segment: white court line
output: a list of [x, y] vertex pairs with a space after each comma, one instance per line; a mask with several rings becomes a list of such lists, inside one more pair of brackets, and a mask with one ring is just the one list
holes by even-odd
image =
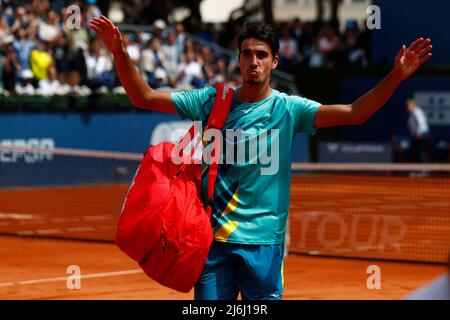
[[[100, 278], [120, 276], [127, 275], [143, 273], [142, 269], [134, 269], [132, 270], [118, 271], [114, 272], [98, 273], [85, 275], [81, 275], [79, 279], [87, 279]], [[41, 279], [25, 280], [16, 282], [12, 282], [0, 283], [0, 287], [3, 287], [17, 285], [23, 285], [38, 284], [54, 282], [67, 281], [68, 277], [56, 277], [54, 278], [47, 278]]]
[[8, 283], [0, 283], [0, 287], [12, 286], [15, 284], [11, 282]]
[[15, 234], [19, 236], [23, 236], [42, 235], [48, 235], [61, 234], [65, 232], [91, 232], [97, 230], [93, 227], [89, 226], [82, 226], [80, 227], [70, 227], [63, 229], [45, 229], [31, 230], [17, 231]]
[[6, 212], [0, 212], [0, 219], [5, 219], [24, 220], [29, 220], [40, 219], [40, 216], [36, 215], [24, 214], [20, 213]]
[[60, 229], [43, 229], [39, 230], [35, 230], [36, 234], [41, 235], [57, 234], [62, 233], [62, 230]]

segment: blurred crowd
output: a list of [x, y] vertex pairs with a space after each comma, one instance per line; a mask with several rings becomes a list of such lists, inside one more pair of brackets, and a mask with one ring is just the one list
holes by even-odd
[[[334, 23], [303, 22], [299, 19], [293, 19], [292, 21], [279, 24], [280, 38], [280, 66], [289, 68], [297, 64], [302, 64], [311, 67], [360, 66], [364, 67], [370, 64], [370, 32], [366, 29], [361, 30], [357, 21], [352, 20], [345, 22], [344, 31], [340, 33], [340, 28]], [[361, 24], [365, 27], [365, 23]]]
[[[69, 3], [78, 5], [81, 11], [79, 28], [68, 28], [67, 21], [73, 22], [67, 9], [67, 2], [63, 0], [50, 1], [46, 0], [18, 1], [0, 0], [0, 93], [13, 93], [21, 95], [70, 95], [74, 96], [111, 93], [125, 93], [115, 73], [111, 54], [105, 49], [93, 30], [88, 27], [91, 20], [102, 13], [94, 0]], [[142, 74], [151, 87], [159, 89], [188, 89], [223, 83], [233, 86], [239, 84], [240, 79], [236, 55], [227, 55], [217, 51], [213, 43], [219, 44], [235, 52], [237, 39], [241, 26], [237, 25], [233, 26], [231, 32], [223, 32], [209, 25], [198, 25], [188, 30], [181, 22], [171, 26], [162, 20], [155, 20], [152, 25], [152, 32], [136, 31], [122, 32], [127, 50], [138, 71]], [[369, 47], [368, 32], [359, 29], [357, 21], [347, 22], [344, 33], [339, 33], [339, 29], [331, 24], [304, 23], [297, 18], [291, 21], [278, 24], [280, 35], [280, 69], [292, 70], [292, 66], [302, 64], [311, 67], [331, 67], [339, 65], [355, 65], [366, 66], [369, 62]]]

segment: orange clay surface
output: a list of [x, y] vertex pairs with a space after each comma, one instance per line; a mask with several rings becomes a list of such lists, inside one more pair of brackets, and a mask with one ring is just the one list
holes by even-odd
[[[192, 299], [194, 293], [182, 294], [161, 286], [141, 273], [137, 266], [112, 243], [102, 243], [34, 238], [24, 238], [13, 236], [0, 236], [0, 299], [155, 299], [159, 300]], [[387, 262], [364, 260], [322, 258], [296, 255], [289, 255], [285, 262], [285, 290], [284, 299], [400, 299], [416, 288], [428, 283], [445, 272], [445, 266], [439, 265]], [[368, 290], [367, 285], [367, 267], [374, 264], [381, 268], [381, 289]], [[81, 272], [80, 289], [68, 289], [66, 284], [76, 284], [68, 278], [67, 268], [72, 265], [77, 265]]]
[[[366, 176], [346, 177], [338, 175], [324, 175], [319, 177], [293, 176], [291, 193], [290, 230], [290, 252], [364, 257], [369, 260], [325, 258], [291, 254], [285, 260], [285, 299], [400, 299], [411, 291], [431, 281], [445, 271], [444, 265], [392, 262], [369, 259], [378, 258], [445, 262], [450, 248], [450, 183], [448, 179], [426, 178], [379, 177], [375, 179]], [[87, 242], [56, 239], [65, 238], [113, 240], [120, 210], [128, 185], [124, 184], [44, 188], [0, 189], [0, 233], [27, 236], [43, 236], [55, 239], [45, 239], [33, 237], [0, 236], [0, 299], [191, 299], [194, 293], [182, 294], [162, 287], [141, 273], [134, 262], [118, 250], [113, 243]], [[366, 271], [371, 264], [381, 268], [381, 290], [368, 290], [366, 283], [369, 276]], [[81, 289], [68, 289], [66, 285], [67, 269], [71, 265], [78, 265], [81, 271]]]

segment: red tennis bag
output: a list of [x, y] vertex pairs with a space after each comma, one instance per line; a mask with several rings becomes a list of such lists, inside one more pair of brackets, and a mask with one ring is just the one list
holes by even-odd
[[[198, 280], [203, 269], [213, 238], [213, 233], [210, 220], [211, 209], [208, 205], [205, 209], [202, 199], [201, 174], [201, 164], [174, 161], [174, 156], [186, 157], [186, 154], [180, 155], [177, 150], [184, 150], [193, 139], [197, 130], [195, 123], [177, 145], [166, 141], [148, 148], [138, 168], [123, 205], [116, 236], [116, 244], [122, 251], [135, 260], [147, 275], [164, 286], [183, 292], [189, 292]], [[233, 101], [233, 89], [220, 85], [216, 85], [217, 93], [214, 105], [205, 131], [209, 128], [222, 129]], [[209, 164], [207, 199], [212, 199], [218, 166], [217, 160]], [[214, 154], [216, 150], [220, 150], [220, 141], [215, 141], [216, 145], [211, 155], [217, 159], [218, 154]], [[193, 147], [187, 157], [192, 158], [195, 147]]]

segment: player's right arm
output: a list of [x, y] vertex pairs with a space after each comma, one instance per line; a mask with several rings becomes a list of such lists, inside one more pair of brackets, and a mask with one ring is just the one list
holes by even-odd
[[138, 71], [130, 58], [124, 45], [122, 37], [118, 28], [109, 19], [104, 16], [100, 16], [91, 21], [91, 27], [99, 36], [104, 44], [113, 56], [117, 74], [131, 101], [136, 107], [149, 110], [167, 113], [177, 114], [177, 111], [172, 102], [171, 96], [169, 92], [162, 92], [152, 89], [143, 78]]

